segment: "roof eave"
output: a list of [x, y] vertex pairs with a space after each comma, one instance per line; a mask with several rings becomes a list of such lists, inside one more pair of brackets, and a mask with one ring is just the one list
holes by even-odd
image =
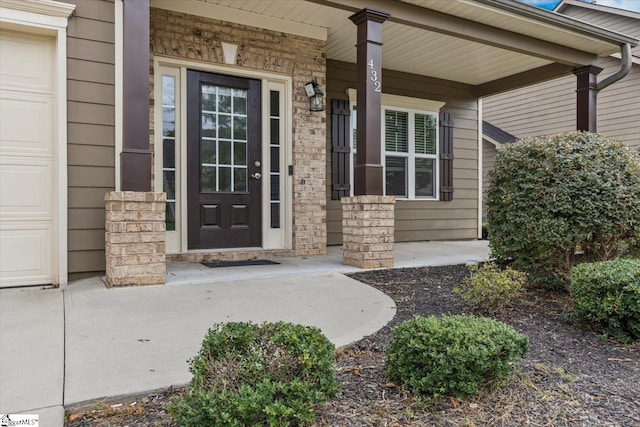
[[637, 46], [640, 42], [638, 39], [603, 28], [599, 27], [556, 13], [547, 11], [543, 9], [516, 1], [512, 0], [474, 0], [477, 2], [532, 19], [536, 20], [562, 28], [617, 45], [628, 44], [632, 47]]
[[638, 12], [622, 9], [606, 5], [594, 3], [590, 3], [578, 0], [561, 0], [552, 11], [556, 13], [562, 14], [566, 8], [570, 6], [581, 7], [581, 8], [594, 10], [600, 12], [608, 13], [631, 18], [634, 19], [640, 19], [640, 13]]

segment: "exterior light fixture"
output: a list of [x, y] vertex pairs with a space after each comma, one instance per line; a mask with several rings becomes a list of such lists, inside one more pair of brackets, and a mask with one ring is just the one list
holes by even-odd
[[324, 111], [323, 104], [324, 93], [320, 90], [318, 85], [317, 80], [313, 79], [315, 80], [309, 82], [304, 85], [306, 93], [309, 98], [309, 111]]

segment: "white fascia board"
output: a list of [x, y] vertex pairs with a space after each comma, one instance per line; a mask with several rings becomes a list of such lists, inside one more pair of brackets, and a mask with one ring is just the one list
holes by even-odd
[[326, 28], [262, 15], [247, 11], [212, 4], [200, 1], [188, 0], [174, 1], [176, 0], [151, 0], [150, 5], [152, 7], [220, 20], [260, 28], [326, 41], [328, 32]]
[[0, 4], [0, 21], [8, 23], [26, 25], [31, 27], [35, 26], [41, 28], [56, 29], [66, 28], [68, 24], [68, 19], [75, 9], [76, 6], [71, 4], [48, 0], [3, 0]]

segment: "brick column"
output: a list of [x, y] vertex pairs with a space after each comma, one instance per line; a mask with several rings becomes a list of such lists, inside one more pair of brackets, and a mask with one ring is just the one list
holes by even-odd
[[165, 221], [166, 193], [119, 191], [105, 194], [106, 214], [106, 232], [105, 236], [106, 264], [106, 280], [108, 287], [164, 284], [166, 267], [165, 254]]
[[343, 263], [361, 268], [391, 268], [394, 264], [394, 214], [395, 196], [379, 196], [365, 195], [342, 198], [343, 226]]

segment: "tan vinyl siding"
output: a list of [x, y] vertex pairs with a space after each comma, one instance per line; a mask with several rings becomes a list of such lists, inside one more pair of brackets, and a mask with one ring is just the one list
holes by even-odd
[[[483, 116], [485, 120], [520, 138], [553, 134], [576, 130], [576, 122], [575, 77], [566, 77], [557, 80], [483, 99]], [[640, 110], [640, 66], [634, 64], [629, 74], [623, 79], [608, 87], [598, 94], [597, 108], [598, 112], [598, 133], [619, 139], [630, 146], [640, 146], [640, 122], [636, 113]], [[620, 60], [613, 58], [602, 58], [600, 63], [605, 69], [599, 76], [600, 81], [620, 68]]]
[[69, 23], [67, 48], [68, 124], [68, 265], [71, 278], [79, 273], [100, 271], [104, 270], [104, 194], [114, 189], [115, 101], [115, 92], [114, 88], [115, 74], [114, 64], [115, 54], [114, 4], [112, 0], [75, 0], [76, 10]]
[[[598, 132], [605, 135], [616, 138], [631, 146], [640, 146], [640, 65], [634, 64], [626, 77], [610, 86], [598, 94]], [[613, 73], [620, 67], [620, 60], [613, 58], [605, 58], [600, 63], [606, 68], [601, 74], [604, 78]], [[640, 26], [640, 19], [637, 24]]]
[[559, 133], [574, 130], [576, 126], [575, 99], [575, 76], [561, 78], [530, 87], [523, 88], [483, 99], [483, 119], [519, 138]]
[[[636, 19], [627, 16], [623, 16], [613, 13], [608, 13], [601, 10], [595, 10], [569, 5], [562, 10], [562, 14], [587, 22], [594, 25], [613, 30], [620, 33], [635, 37], [640, 36], [640, 19]], [[632, 48], [632, 53], [637, 56], [640, 56], [640, 45]]]
[[[397, 200], [396, 207], [395, 238], [397, 242], [410, 241], [468, 239], [477, 239], [477, 220], [478, 210], [477, 190], [478, 186], [477, 113], [477, 103], [471, 86], [383, 69], [383, 92], [392, 94], [447, 102], [442, 110], [452, 113], [454, 121], [454, 198], [451, 202], [410, 200]], [[355, 65], [334, 61], [327, 61], [327, 92], [328, 106], [331, 99], [347, 99], [346, 90], [356, 87], [355, 76]], [[331, 190], [331, 142], [329, 137], [327, 143], [327, 189], [327, 229], [329, 245], [342, 245], [341, 222], [341, 205], [339, 200], [330, 200]], [[331, 135], [331, 112], [327, 111], [328, 122], [327, 135]]]

